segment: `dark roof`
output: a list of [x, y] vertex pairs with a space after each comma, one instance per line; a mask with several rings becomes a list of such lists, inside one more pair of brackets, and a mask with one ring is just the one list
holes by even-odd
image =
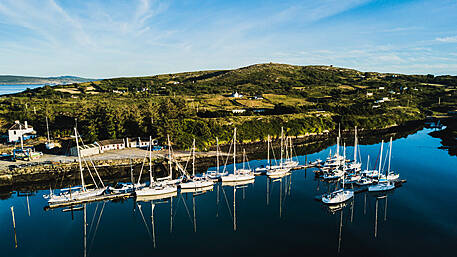
[[[15, 123], [8, 129], [11, 130], [16, 130], [25, 129], [25, 124], [19, 123]], [[32, 128], [33, 130], [33, 127], [29, 125], [28, 124], [28, 128]]]
[[110, 139], [106, 140], [103, 140], [98, 142], [99, 145], [102, 146], [110, 145], [115, 144], [124, 144], [124, 140], [122, 139]]

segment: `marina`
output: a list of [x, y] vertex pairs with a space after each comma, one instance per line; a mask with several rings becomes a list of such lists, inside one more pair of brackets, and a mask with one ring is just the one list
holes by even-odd
[[[431, 254], [446, 255], [453, 252], [453, 241], [457, 238], [456, 223], [454, 218], [457, 214], [452, 207], [443, 212], [436, 212], [445, 206], [455, 206], [457, 200], [450, 198], [440, 198], [439, 194], [447, 194], [455, 190], [455, 183], [430, 184], [428, 179], [449, 180], [456, 179], [457, 174], [449, 167], [455, 167], [457, 160], [442, 150], [422, 145], [439, 146], [439, 141], [429, 136], [426, 128], [406, 138], [394, 140], [390, 151], [390, 142], [386, 144], [387, 161], [391, 152], [391, 168], [402, 175], [394, 181], [396, 187], [388, 192], [370, 193], [367, 186], [344, 185], [337, 181], [326, 181], [317, 176], [319, 168], [310, 166], [319, 165], [314, 160], [325, 160], [331, 151], [335, 154], [335, 145], [308, 156], [297, 156], [300, 165], [292, 169], [289, 175], [279, 178], [271, 179], [259, 173], [253, 180], [230, 182], [215, 182], [209, 187], [180, 189], [162, 195], [134, 196], [135, 192], [107, 194], [68, 203], [53, 205], [51, 209], [42, 196], [48, 194], [46, 190], [27, 193], [22, 192], [0, 201], [2, 222], [5, 232], [1, 234], [1, 248], [10, 256], [23, 256], [27, 251], [40, 248], [40, 256], [58, 255], [75, 256], [102, 256], [128, 254], [131, 243], [142, 245], [136, 255], [146, 256], [152, 253], [162, 255], [174, 249], [173, 255], [200, 256], [199, 250], [192, 247], [204, 241], [204, 247], [215, 252], [222, 247], [221, 241], [230, 240], [240, 247], [222, 251], [222, 257], [241, 253], [256, 256], [277, 256], [285, 251], [294, 256], [301, 256], [305, 247], [311, 255], [332, 256], [365, 256], [365, 252], [388, 244], [390, 247], [378, 252], [379, 256], [389, 256], [409, 255], [426, 256]], [[327, 205], [321, 202], [322, 196], [335, 191], [337, 187], [353, 191], [352, 198], [337, 204]], [[45, 247], [40, 246], [46, 239], [35, 236], [43, 233], [72, 241], [65, 246]], [[360, 145], [360, 159], [367, 160], [367, 155], [378, 156], [381, 144], [369, 145]], [[251, 241], [268, 241], [273, 235], [281, 235], [275, 248], [253, 247]], [[430, 241], [418, 235], [426, 229], [440, 235], [440, 241]], [[264, 164], [266, 160], [253, 160], [243, 164], [253, 168]], [[441, 161], [432, 164], [426, 159], [416, 157], [431, 156]], [[109, 236], [114, 232], [127, 235], [121, 238]], [[12, 212], [10, 207], [14, 207], [14, 229], [12, 225]], [[354, 147], [346, 147], [346, 158]], [[233, 164], [224, 167], [229, 171], [233, 170]], [[31, 222], [35, 224], [33, 232], [29, 229]], [[427, 240], [427, 247], [417, 243]], [[239, 162], [236, 166], [241, 170], [243, 163]], [[174, 247], [178, 242], [182, 247]], [[385, 166], [384, 173], [390, 168]]]

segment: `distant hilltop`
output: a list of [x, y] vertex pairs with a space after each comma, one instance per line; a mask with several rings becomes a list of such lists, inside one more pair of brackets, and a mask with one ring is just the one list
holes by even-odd
[[97, 80], [95, 79], [84, 78], [73, 76], [69, 76], [47, 77], [34, 77], [24, 76], [4, 75], [0, 75], [0, 85], [11, 84], [52, 84], [50, 85], [65, 84], [87, 82]]

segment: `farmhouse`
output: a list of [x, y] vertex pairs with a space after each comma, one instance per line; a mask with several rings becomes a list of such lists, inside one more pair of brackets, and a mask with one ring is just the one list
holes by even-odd
[[36, 132], [33, 128], [32, 126], [29, 126], [27, 121], [25, 121], [22, 125], [17, 119], [14, 124], [9, 128], [8, 133], [8, 142], [19, 142], [21, 137], [25, 140], [36, 137]]

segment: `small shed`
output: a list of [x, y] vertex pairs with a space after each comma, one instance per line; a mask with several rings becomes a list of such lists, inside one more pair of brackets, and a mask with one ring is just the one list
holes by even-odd
[[[79, 146], [81, 157], [96, 155], [101, 153], [100, 150], [99, 146], [96, 144], [89, 144], [87, 145], [81, 145]], [[76, 150], [76, 146], [70, 148], [70, 155], [73, 156], [78, 156], [78, 154]]]

